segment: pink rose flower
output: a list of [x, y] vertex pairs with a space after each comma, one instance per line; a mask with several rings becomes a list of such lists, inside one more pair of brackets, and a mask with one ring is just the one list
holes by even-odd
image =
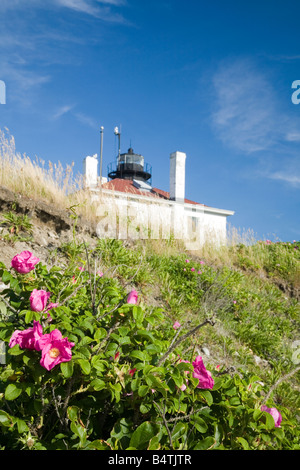
[[14, 268], [18, 273], [22, 274], [26, 274], [33, 270], [36, 264], [40, 261], [39, 258], [33, 256], [33, 254], [29, 251], [26, 251], [26, 250], [16, 255], [12, 258], [11, 263], [12, 268]]
[[175, 329], [178, 329], [181, 325], [177, 320], [173, 325], [174, 330]]
[[280, 427], [281, 421], [282, 421], [282, 417], [279, 411], [275, 408], [268, 408], [268, 407], [264, 405], [262, 406], [261, 407], [261, 411], [264, 411], [270, 413], [273, 418], [275, 423], [275, 427]]
[[49, 371], [57, 365], [63, 362], [67, 362], [71, 360], [72, 356], [71, 349], [75, 343], [69, 342], [67, 338], [63, 338], [61, 332], [55, 328], [51, 333], [42, 336], [38, 343], [41, 348], [42, 352], [42, 357], [40, 361], [41, 366]]
[[201, 356], [197, 356], [195, 360], [192, 364], [194, 368], [193, 375], [193, 377], [199, 379], [199, 384], [198, 382], [197, 388], [204, 389], [213, 389], [214, 383], [214, 381], [211, 375], [211, 374], [205, 367]]
[[138, 299], [138, 295], [137, 291], [133, 290], [129, 293], [129, 294], [127, 298], [127, 303], [132, 304], [136, 304]]
[[186, 259], [185, 262], [188, 263], [189, 263], [189, 259]]
[[47, 292], [44, 290], [40, 290], [34, 289], [31, 294], [30, 297], [30, 304], [31, 310], [38, 312], [42, 312], [46, 307], [48, 301], [51, 295], [51, 293]]
[[56, 308], [59, 304], [60, 303], [54, 303], [50, 302], [47, 307], [46, 310], [46, 311], [50, 311], [48, 310], [52, 309]]
[[23, 331], [17, 330], [14, 332], [10, 340], [9, 345], [10, 348], [14, 347], [17, 343], [21, 349], [41, 350], [39, 348], [38, 342], [43, 335], [43, 331], [42, 326], [38, 321], [33, 321], [33, 328], [29, 328]]
[[195, 271], [195, 268], [193, 267], [192, 266], [191, 271]]
[[201, 272], [199, 269], [198, 274], [202, 274], [202, 270]]

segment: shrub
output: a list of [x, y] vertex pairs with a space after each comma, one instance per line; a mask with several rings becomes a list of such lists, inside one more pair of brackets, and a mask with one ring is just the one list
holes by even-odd
[[[5, 308], [1, 310], [0, 339], [6, 345], [6, 362], [1, 366], [0, 403], [1, 448], [9, 450], [18, 449], [116, 450], [213, 449], [299, 449], [299, 434], [296, 421], [290, 412], [282, 406], [275, 405], [282, 417], [281, 427], [276, 427], [273, 416], [260, 408], [264, 405], [271, 409], [275, 406], [270, 398], [266, 399], [266, 391], [259, 377], [241, 370], [232, 375], [225, 367], [212, 368], [194, 353], [200, 328], [213, 328], [215, 319], [207, 317], [186, 323], [175, 329], [172, 322], [161, 309], [145, 305], [140, 297], [137, 303], [127, 303], [128, 293], [116, 278], [96, 273], [91, 268], [79, 269], [72, 263], [64, 269], [56, 267], [49, 269], [39, 261], [26, 275], [0, 265], [0, 275], [6, 287], [1, 293]], [[33, 292], [48, 292], [42, 307], [30, 308]]]

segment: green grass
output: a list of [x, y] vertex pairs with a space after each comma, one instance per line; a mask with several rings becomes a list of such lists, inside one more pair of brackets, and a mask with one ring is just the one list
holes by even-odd
[[[226, 367], [243, 368], [258, 374], [271, 387], [278, 379], [296, 368], [293, 345], [300, 339], [299, 327], [300, 311], [298, 299], [294, 295], [299, 283], [299, 243], [282, 243], [268, 244], [260, 242], [248, 247], [244, 245], [227, 248], [226, 258], [222, 255], [229, 263], [220, 263], [221, 255], [215, 265], [216, 248], [212, 260], [186, 253], [182, 247], [170, 242], [157, 241], [155, 247], [152, 241], [138, 242], [133, 246], [119, 240], [100, 240], [98, 246], [103, 262], [108, 269], [114, 266], [114, 270], [124, 281], [133, 283], [148, 303], [155, 299], [155, 303], [163, 307], [165, 316], [182, 323], [214, 316], [216, 321], [215, 326], [203, 329], [198, 335], [196, 342], [200, 350], [205, 346], [210, 352], [209, 360], [214, 366], [220, 364]], [[300, 376], [299, 372], [274, 389], [274, 399], [299, 414], [300, 406], [299, 390]]]

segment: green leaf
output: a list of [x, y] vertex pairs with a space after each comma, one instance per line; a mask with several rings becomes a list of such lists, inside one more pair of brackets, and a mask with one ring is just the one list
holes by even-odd
[[133, 433], [131, 438], [129, 447], [132, 447], [138, 450], [142, 450], [146, 449], [151, 439], [158, 434], [159, 430], [159, 426], [146, 421], [146, 422], [142, 423]]
[[237, 397], [232, 397], [229, 401], [230, 405], [233, 406], [238, 406], [240, 404], [240, 400], [239, 397], [235, 396]]
[[206, 423], [201, 417], [197, 416], [196, 416], [192, 418], [191, 421], [194, 425], [197, 430], [201, 433], [205, 433], [207, 431], [208, 427]]
[[94, 338], [97, 340], [101, 340], [106, 337], [107, 333], [107, 332], [104, 328], [101, 328], [97, 329], [94, 335]]
[[2, 280], [4, 284], [8, 284], [13, 278], [11, 274], [11, 273], [6, 270], [4, 270], [2, 276]]
[[86, 430], [80, 423], [73, 421], [72, 420], [70, 427], [73, 433], [78, 436], [82, 444], [85, 443], [86, 439]]
[[243, 438], [242, 437], [238, 437], [237, 440], [239, 442], [240, 442], [244, 450], [249, 450], [249, 446], [247, 441]]
[[11, 426], [12, 422], [12, 420], [8, 414], [5, 411], [1, 410], [0, 411], [0, 424], [4, 426]]
[[139, 360], [143, 361], [147, 360], [146, 356], [144, 352], [137, 350], [135, 350], [131, 352], [131, 357], [139, 359]]
[[22, 392], [22, 386], [21, 388], [20, 384], [9, 384], [5, 390], [5, 399], [12, 401], [19, 397], [19, 396]]
[[32, 323], [33, 319], [34, 313], [33, 311], [27, 310], [25, 316], [25, 322], [28, 323]]
[[264, 413], [261, 410], [257, 409], [255, 409], [253, 413], [253, 419], [256, 421], [258, 421], [262, 415]]
[[183, 436], [186, 432], [187, 427], [186, 424], [180, 422], [176, 424], [173, 431], [172, 432], [171, 437], [172, 435], [172, 440], [176, 440]]
[[79, 412], [79, 408], [76, 406], [70, 406], [72, 407], [68, 407], [67, 411], [68, 417], [71, 421], [75, 421], [77, 418]]
[[90, 384], [90, 385], [95, 391], [99, 391], [105, 388], [106, 387], [106, 383], [102, 380], [97, 378], [98, 379], [94, 379]]
[[17, 343], [16, 345], [9, 349], [8, 351], [10, 355], [15, 356], [19, 355], [24, 354], [24, 350], [21, 349]]
[[281, 428], [275, 428], [274, 433], [279, 440], [283, 440], [285, 435], [284, 434], [284, 430]]
[[90, 361], [89, 361], [85, 359], [77, 359], [77, 361], [81, 368], [82, 372], [86, 375], [87, 375], [91, 372], [91, 368]]
[[152, 408], [152, 404], [151, 403], [147, 403], [143, 404], [143, 402], [140, 406], [140, 412], [143, 414], [148, 414], [146, 413], [150, 412], [151, 408]]
[[144, 317], [144, 313], [142, 308], [140, 306], [136, 306], [136, 304], [133, 308], [133, 317], [136, 322], [137, 325], [141, 325], [143, 321]]
[[64, 362], [60, 364], [60, 366], [62, 373], [65, 378], [70, 378], [73, 374], [73, 367], [74, 369], [73, 361], [67, 361], [69, 362]]
[[21, 420], [22, 419], [17, 418], [17, 423], [18, 433], [21, 434], [28, 431], [29, 428], [28, 427], [25, 421]]
[[193, 365], [189, 363], [182, 362], [180, 363], [176, 366], [176, 369], [180, 370], [178, 371], [192, 371], [194, 370]]
[[146, 396], [149, 390], [149, 387], [146, 385], [141, 385], [138, 389], [138, 394], [141, 398], [142, 397]]
[[155, 339], [152, 333], [146, 330], [138, 330], [136, 333], [137, 336], [140, 336], [146, 338], [150, 340], [154, 343], [155, 341]]
[[135, 378], [137, 379], [133, 379], [131, 382], [131, 389], [132, 391], [136, 391], [138, 388], [140, 384], [141, 380], [140, 378]]
[[150, 440], [147, 450], [159, 450], [161, 446], [160, 447], [159, 438], [158, 436], [155, 436]]
[[269, 431], [270, 430], [274, 429], [275, 425], [275, 423], [274, 419], [270, 413], [266, 412], [264, 412], [264, 414], [266, 418], [266, 427]]
[[92, 441], [92, 442], [88, 444], [88, 446], [84, 449], [93, 450], [111, 450], [111, 447], [106, 441], [102, 440], [99, 439], [99, 440]]
[[213, 399], [212, 395], [209, 390], [201, 390], [200, 394], [204, 399], [208, 405], [209, 406], [211, 406], [213, 403]]
[[206, 437], [206, 438], [200, 441], [193, 449], [196, 450], [206, 450], [212, 447], [215, 443], [215, 439], [212, 437]]

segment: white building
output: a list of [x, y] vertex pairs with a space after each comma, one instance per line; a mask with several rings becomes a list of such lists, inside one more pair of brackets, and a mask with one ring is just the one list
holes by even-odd
[[84, 161], [85, 188], [90, 191], [92, 202], [99, 202], [97, 233], [99, 237], [103, 237], [123, 239], [152, 238], [170, 238], [171, 235], [178, 239], [183, 239], [187, 248], [192, 250], [207, 242], [220, 245], [226, 242], [226, 233], [227, 217], [233, 215], [233, 211], [210, 207], [204, 204], [192, 201], [185, 197], [185, 174], [186, 154], [178, 151], [170, 154], [170, 185], [169, 192], [151, 186], [151, 169], [149, 165], [144, 163], [144, 157], [134, 153], [131, 147], [126, 154], [119, 154], [115, 167], [110, 164], [108, 174], [109, 178], [98, 177], [98, 160], [96, 154], [92, 157], [86, 157]]

